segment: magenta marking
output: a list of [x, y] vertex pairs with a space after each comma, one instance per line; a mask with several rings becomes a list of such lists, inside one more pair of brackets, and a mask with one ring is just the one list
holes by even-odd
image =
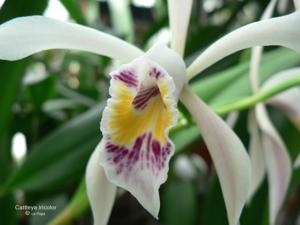
[[163, 74], [158, 68], [154, 67], [151, 69], [149, 76], [150, 75], [152, 77], [153, 77], [158, 80], [159, 79], [163, 76]]
[[148, 134], [147, 145], [146, 150], [147, 154], [146, 152], [147, 156], [146, 155], [147, 162], [149, 160], [150, 152], [150, 148], [152, 137], [152, 133], [150, 133]]
[[143, 89], [138, 92], [133, 101], [133, 106], [134, 104], [135, 109], [137, 109], [141, 110], [145, 108], [150, 99], [156, 96], [160, 93], [158, 87], [150, 87], [152, 88]]
[[115, 80], [119, 80], [123, 82], [126, 86], [131, 87], [137, 87], [138, 85], [138, 81], [136, 76], [133, 72], [126, 70], [124, 71], [123, 71], [117, 74], [113, 75], [113, 77]]
[[130, 176], [133, 169], [138, 170], [150, 169], [156, 177], [159, 173], [166, 165], [165, 161], [166, 162], [170, 156], [171, 150], [171, 144], [172, 143], [168, 142], [164, 145], [160, 145], [162, 144], [153, 138], [153, 135], [149, 132], [150, 133], [145, 133], [137, 138], [133, 144], [131, 149], [128, 149], [128, 147], [115, 145], [110, 142], [110, 138], [107, 138], [107, 142], [105, 146], [106, 158], [115, 168], [116, 175], [124, 174], [126, 176]]

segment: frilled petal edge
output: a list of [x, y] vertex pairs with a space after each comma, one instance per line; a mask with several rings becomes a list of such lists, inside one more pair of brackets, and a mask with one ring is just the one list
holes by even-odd
[[[176, 81], [178, 76], [185, 77], [184, 65], [181, 59], [177, 61], [178, 58], [173, 51], [162, 46], [158, 48], [151, 49], [145, 55], [138, 58], [128, 64], [123, 65], [117, 70], [111, 73], [110, 98], [104, 111], [101, 123], [101, 130], [103, 135], [104, 147], [101, 152], [100, 163], [104, 168], [108, 178], [112, 182], [116, 185], [128, 190], [153, 216], [157, 218], [160, 206], [159, 193], [159, 186], [166, 181], [169, 161], [174, 152], [174, 146], [168, 136], [169, 129], [176, 124], [178, 114], [177, 107], [178, 95], [183, 84]], [[161, 54], [167, 53], [165, 57], [160, 56], [155, 57], [157, 51]], [[174, 61], [168, 62], [173, 57]], [[168, 73], [171, 72], [172, 76]]]

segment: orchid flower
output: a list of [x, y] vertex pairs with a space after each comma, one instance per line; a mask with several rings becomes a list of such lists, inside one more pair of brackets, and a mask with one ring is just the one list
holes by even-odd
[[[300, 130], [300, 104], [295, 104], [300, 102], [300, 87], [294, 87], [275, 96], [269, 99], [268, 99], [267, 103], [278, 108], [278, 109], [287, 114], [288, 117], [298, 130]], [[274, 75], [269, 79], [265, 82], [263, 83], [261, 88], [262, 90], [266, 90], [271, 88], [287, 80], [300, 76], [300, 67], [296, 67], [286, 70], [282, 71]]]
[[[291, 161], [286, 147], [283, 141], [273, 125], [268, 115], [265, 104], [259, 103], [254, 108], [254, 110], [249, 110], [248, 124], [250, 139], [249, 151], [252, 167], [252, 182], [249, 194], [249, 200], [261, 183], [266, 173], [268, 178], [269, 188], [269, 221], [270, 225], [274, 225], [276, 223], [277, 215], [283, 202], [288, 189], [291, 173]], [[296, 123], [299, 116], [300, 108], [295, 104], [295, 100], [300, 100], [300, 93], [297, 86], [270, 99], [268, 103], [275, 105], [277, 105], [288, 112], [289, 117]], [[252, 86], [254, 93], [258, 93], [260, 88], [258, 79], [259, 73], [259, 65], [263, 47], [254, 47], [252, 50], [250, 71], [250, 75]], [[293, 69], [275, 75], [265, 83], [262, 89], [267, 89], [279, 83], [296, 75], [300, 75], [300, 69]], [[277, 0], [271, 0], [262, 17], [262, 20], [268, 19], [272, 14]]]
[[[275, 96], [271, 98], [267, 101], [267, 103], [275, 107], [276, 107], [287, 115], [287, 116], [294, 125], [300, 132], [300, 105], [298, 104], [300, 101], [300, 87], [294, 87]], [[278, 73], [273, 76], [263, 84], [261, 89], [264, 90], [274, 87], [274, 85], [278, 84], [286, 80], [292, 79], [292, 78], [300, 76], [300, 67], [296, 67], [291, 69], [285, 70]], [[294, 163], [294, 168], [299, 168], [300, 166], [300, 152]], [[300, 147], [299, 145], [299, 149], [300, 151]]]
[[[276, 107], [286, 114], [290, 120], [300, 132], [300, 104], [296, 104], [300, 102], [300, 87], [294, 87], [275, 96], [271, 98], [267, 101], [267, 103], [275, 107]], [[300, 67], [296, 67], [298, 68], [294, 68], [282, 71], [277, 74], [273, 76], [263, 84], [261, 89], [264, 90], [271, 88], [275, 85], [287, 80], [300, 76]], [[296, 168], [300, 167], [300, 152], [294, 163], [294, 167]], [[299, 145], [299, 149], [300, 151], [300, 147]]]
[[248, 195], [251, 177], [251, 170], [249, 157], [242, 143], [237, 136], [224, 121], [211, 110], [188, 86], [188, 80], [223, 58], [239, 50], [259, 45], [278, 45], [288, 47], [300, 51], [300, 44], [298, 40], [300, 32], [297, 28], [300, 21], [300, 13], [295, 13], [285, 16], [249, 24], [230, 33], [217, 41], [208, 48], [186, 69], [183, 59], [185, 42], [192, 5], [192, 0], [169, 0], [168, 4], [170, 25], [172, 37], [171, 48], [158, 44], [154, 45], [150, 50], [144, 52], [136, 47], [117, 38], [99, 31], [79, 25], [59, 21], [39, 16], [24, 17], [11, 20], [0, 26], [0, 58], [7, 60], [17, 60], [44, 50], [55, 49], [73, 49], [87, 51], [120, 60], [125, 64], [115, 71], [110, 73], [111, 79], [109, 92], [111, 96], [103, 113], [100, 127], [103, 137], [89, 160], [86, 173], [86, 179], [88, 194], [94, 217], [94, 224], [99, 225], [107, 223], [114, 200], [117, 186], [128, 191], [157, 219], [160, 207], [159, 190], [160, 185], [166, 181], [169, 161], [174, 152], [175, 147], [168, 136], [169, 129], [176, 124], [178, 111], [177, 104], [179, 98], [190, 112], [200, 129], [213, 160], [220, 181], [230, 225], [236, 225]]

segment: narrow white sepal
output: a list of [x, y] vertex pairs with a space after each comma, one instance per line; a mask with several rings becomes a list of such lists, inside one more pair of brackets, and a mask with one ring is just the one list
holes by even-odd
[[177, 52], [181, 57], [182, 55], [183, 57], [186, 40], [187, 33], [190, 17], [193, 0], [168, 0], [168, 6], [169, 20], [171, 31], [171, 48]]
[[[292, 88], [285, 91], [273, 97], [268, 100], [268, 103], [278, 108], [287, 114], [287, 115], [293, 124], [300, 130], [300, 103], [299, 105], [300, 99], [300, 86], [299, 86]], [[271, 88], [283, 82], [293, 78], [300, 77], [300, 67], [296, 67], [298, 68], [294, 68], [286, 70], [285, 70], [274, 75], [263, 84], [262, 89], [262, 90], [266, 90]]]
[[[253, 91], [255, 92], [253, 93], [258, 93], [259, 89], [259, 70], [260, 64], [263, 48], [262, 46], [260, 46], [252, 48], [251, 54], [250, 69], [250, 77]], [[261, 20], [265, 20], [270, 18], [272, 16], [277, 0], [272, 0], [267, 6], [262, 15]]]
[[233, 129], [235, 126], [237, 122], [240, 115], [239, 112], [235, 111], [230, 113], [229, 113], [225, 120], [225, 121], [229, 127]]
[[289, 0], [279, 0], [277, 7], [278, 12], [281, 14], [282, 14], [286, 13], [287, 7]]
[[30, 16], [28, 17], [22, 17], [11, 20], [5, 23], [0, 26], [0, 59], [9, 60], [16, 60], [21, 59], [38, 52], [51, 49], [68, 49], [81, 50], [90, 52], [110, 57], [114, 59], [118, 59], [127, 62], [143, 54], [143, 52], [134, 46], [124, 41], [113, 36], [87, 27], [72, 23], [65, 22], [40, 16]]
[[295, 10], [300, 10], [300, 0], [294, 0], [294, 4]]
[[261, 20], [265, 20], [271, 18], [274, 11], [275, 6], [277, 2], [277, 0], [271, 0], [265, 9], [262, 15]]
[[251, 49], [251, 53], [250, 68], [250, 77], [251, 81], [252, 89], [254, 93], [258, 93], [260, 88], [259, 87], [259, 70], [261, 57], [263, 49], [263, 48], [259, 46], [260, 47], [255, 47]]
[[[253, 91], [256, 93], [259, 91], [259, 70], [262, 52], [263, 51], [263, 47], [262, 46], [258, 46], [251, 49], [253, 51], [251, 51], [250, 70], [250, 77]], [[261, 18], [261, 20], [265, 20], [270, 18], [272, 16], [277, 0], [272, 0], [265, 9]]]
[[294, 168], [296, 169], [300, 168], [300, 155], [299, 153], [294, 163]]
[[300, 20], [300, 10], [289, 15], [265, 20], [249, 24], [233, 31], [217, 41], [213, 44], [200, 55], [196, 59], [187, 69], [187, 74], [190, 79], [210, 66], [225, 57], [233, 53], [246, 48], [257, 46], [266, 46], [277, 45], [290, 48], [300, 52], [300, 41], [299, 43], [300, 30], [299, 26]]
[[269, 192], [269, 205], [270, 225], [275, 225], [278, 213], [282, 205], [287, 192], [291, 176], [291, 161], [288, 154], [287, 150], [282, 140], [277, 132], [273, 126], [267, 114], [266, 107], [262, 104], [258, 104], [255, 108], [256, 116], [260, 128], [262, 132], [262, 139], [265, 158], [265, 162], [268, 176]]
[[220, 182], [226, 206], [228, 219], [230, 225], [235, 225], [237, 224], [243, 207], [247, 199], [249, 191], [251, 178], [251, 169], [250, 160], [246, 151], [242, 143], [238, 137], [222, 119], [217, 115], [197, 96], [187, 87], [185, 87], [182, 92], [181, 99], [184, 104], [192, 115], [195, 121], [199, 127], [214, 163]]
[[258, 188], [261, 184], [264, 178], [266, 171], [265, 167], [264, 152], [262, 144], [261, 135], [256, 119], [254, 110], [250, 110], [248, 114], [248, 129], [250, 137], [249, 149], [249, 153], [251, 162], [252, 174], [252, 179], [251, 186], [248, 197], [248, 200], [252, 200], [251, 199]]
[[99, 165], [99, 152], [103, 146], [101, 141], [92, 154], [89, 160], [86, 171], [86, 178], [87, 192], [90, 203], [92, 209], [94, 220], [94, 225], [106, 225], [108, 221], [111, 211], [115, 199], [116, 191], [116, 186], [109, 182], [105, 175], [103, 168]]
[[130, 9], [130, 1], [128, 0], [109, 0], [108, 2], [110, 10], [111, 18], [113, 26], [113, 28], [123, 36], [130, 42], [133, 42], [134, 33], [133, 29], [133, 25], [132, 16]]

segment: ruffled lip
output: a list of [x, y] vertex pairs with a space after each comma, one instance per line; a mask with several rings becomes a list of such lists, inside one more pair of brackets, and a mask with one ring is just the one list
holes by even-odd
[[110, 93], [111, 97], [103, 113], [101, 124], [101, 130], [103, 134], [104, 147], [100, 154], [100, 163], [103, 167], [108, 178], [114, 184], [127, 190], [156, 218], [159, 210], [159, 195], [158, 191], [161, 184], [165, 182], [167, 178], [168, 168], [169, 161], [174, 152], [174, 146], [168, 136], [169, 129], [176, 124], [178, 112], [177, 109], [177, 99], [175, 95], [176, 87], [172, 77], [159, 65], [146, 57], [141, 57], [128, 64], [124, 65], [118, 70], [111, 73], [111, 84]]

